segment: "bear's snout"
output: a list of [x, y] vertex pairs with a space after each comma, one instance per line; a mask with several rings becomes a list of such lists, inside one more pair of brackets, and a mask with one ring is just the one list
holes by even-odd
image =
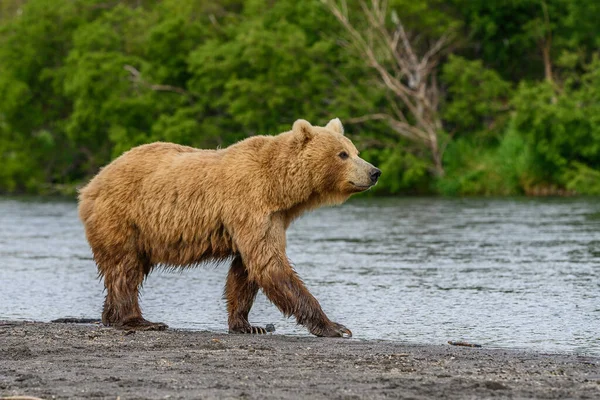
[[381, 170], [380, 170], [377, 168], [373, 168], [370, 173], [370, 177], [372, 184], [375, 184], [378, 180], [381, 174]]

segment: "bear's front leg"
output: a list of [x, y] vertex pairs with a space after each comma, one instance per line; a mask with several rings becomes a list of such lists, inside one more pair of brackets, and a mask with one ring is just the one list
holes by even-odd
[[311, 333], [317, 336], [324, 337], [352, 337], [352, 332], [343, 325], [333, 322], [326, 316], [316, 298], [310, 293], [286, 259], [275, 260], [264, 270], [262, 275], [259, 279], [260, 285], [267, 297], [287, 316], [294, 315], [298, 323], [306, 326]]
[[[290, 264], [285, 253], [285, 225], [281, 219], [272, 218], [269, 222], [268, 226], [261, 235], [245, 235], [246, 240], [238, 240], [237, 245], [246, 266], [249, 281], [254, 282], [261, 288], [269, 300], [279, 308], [285, 316], [293, 315], [299, 324], [306, 326], [313, 335], [328, 337], [352, 337], [351, 331], [343, 325], [333, 322], [326, 316], [318, 302], [307, 289]], [[253, 243], [252, 238], [261, 238]]]

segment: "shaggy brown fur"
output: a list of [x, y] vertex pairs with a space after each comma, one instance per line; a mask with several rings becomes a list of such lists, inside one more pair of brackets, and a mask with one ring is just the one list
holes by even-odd
[[325, 204], [341, 203], [354, 193], [365, 190], [376, 183], [380, 171], [360, 158], [354, 145], [343, 134], [343, 127], [337, 118], [323, 128], [314, 126], [303, 120], [296, 121], [291, 131], [275, 136], [255, 136], [221, 150], [202, 150], [170, 143], [154, 143], [133, 148], [102, 169], [80, 193], [79, 214], [107, 291], [102, 318], [103, 323], [124, 329], [165, 329], [166, 325], [143, 320], [138, 301], [138, 290], [146, 275], [157, 265], [176, 267], [193, 266], [204, 261], [233, 259], [225, 287], [230, 332], [263, 333], [263, 328], [252, 327], [248, 321], [248, 314], [259, 288], [287, 316], [293, 315], [316, 336], [341, 336], [352, 333], [343, 326], [330, 321], [294, 271], [286, 255], [286, 230], [292, 221], [307, 210]]

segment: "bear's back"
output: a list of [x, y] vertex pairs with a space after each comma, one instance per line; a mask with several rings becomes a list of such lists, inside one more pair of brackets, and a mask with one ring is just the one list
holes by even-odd
[[87, 198], [95, 198], [104, 194], [112, 188], [120, 190], [124, 188], [133, 188], [139, 185], [140, 181], [144, 178], [157, 171], [166, 165], [170, 165], [175, 158], [180, 155], [203, 151], [191, 147], [171, 143], [159, 142], [149, 144], [141, 145], [133, 148], [120, 156], [102, 169], [85, 187], [80, 190], [80, 200], [84, 200]]
[[213, 150], [202, 150], [187, 146], [162, 142], [156, 142], [135, 147], [126, 152], [106, 166], [84, 187], [79, 190], [79, 214], [82, 221], [87, 221], [92, 214], [100, 212], [99, 206], [106, 212], [123, 214], [126, 209], [139, 199], [144, 187], [149, 180], [153, 180], [162, 175], [178, 163], [178, 159], [203, 152], [202, 157], [212, 158]]

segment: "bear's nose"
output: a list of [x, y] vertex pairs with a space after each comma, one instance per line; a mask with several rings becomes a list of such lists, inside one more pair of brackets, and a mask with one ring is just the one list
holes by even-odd
[[377, 168], [373, 168], [370, 173], [370, 178], [373, 183], [376, 183], [381, 174], [381, 170], [380, 170]]

